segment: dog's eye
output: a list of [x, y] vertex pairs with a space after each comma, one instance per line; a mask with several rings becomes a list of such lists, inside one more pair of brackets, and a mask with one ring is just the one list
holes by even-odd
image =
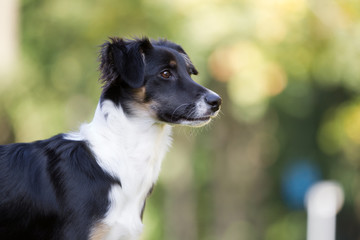
[[165, 70], [160, 73], [161, 77], [162, 77], [166, 79], [170, 78], [172, 75], [170, 71], [166, 70]]

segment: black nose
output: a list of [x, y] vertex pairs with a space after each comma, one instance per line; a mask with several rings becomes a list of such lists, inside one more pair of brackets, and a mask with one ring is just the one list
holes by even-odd
[[211, 106], [211, 110], [214, 112], [218, 111], [220, 107], [222, 101], [220, 96], [212, 92], [210, 92], [205, 95], [205, 99], [206, 103], [210, 105]]

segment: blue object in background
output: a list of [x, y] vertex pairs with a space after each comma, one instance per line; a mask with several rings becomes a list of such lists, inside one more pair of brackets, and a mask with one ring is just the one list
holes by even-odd
[[299, 160], [289, 164], [285, 169], [283, 173], [281, 186], [282, 188], [282, 194], [284, 199], [287, 206], [294, 209], [300, 209], [304, 208], [304, 200], [306, 193], [310, 187], [321, 179], [321, 175], [320, 170], [316, 164], [308, 160], [304, 159], [305, 160]]

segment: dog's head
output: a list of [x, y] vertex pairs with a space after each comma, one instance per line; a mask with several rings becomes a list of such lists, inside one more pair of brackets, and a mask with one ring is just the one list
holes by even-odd
[[200, 126], [207, 123], [218, 114], [221, 103], [221, 98], [215, 93], [198, 84], [192, 80], [191, 75], [198, 73], [185, 51], [178, 45], [167, 40], [151, 41], [147, 38], [131, 40], [126, 40], [118, 38], [112, 38], [101, 47], [100, 58], [100, 63], [101, 79], [104, 84], [101, 101], [109, 100], [122, 107], [127, 115], [134, 116], [145, 113], [156, 121], [163, 122], [170, 124], [178, 124], [196, 126]]

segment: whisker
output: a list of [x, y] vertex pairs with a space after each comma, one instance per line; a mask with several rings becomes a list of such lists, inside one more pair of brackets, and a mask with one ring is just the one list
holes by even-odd
[[180, 108], [184, 106], [186, 106], [186, 107], [190, 105], [191, 104], [186, 103], [184, 104], [182, 104], [176, 108], [175, 109], [172, 114], [171, 117], [171, 122], [173, 119], [173, 117], [176, 111]]
[[194, 108], [193, 106], [191, 110], [187, 115], [187, 117], [190, 118], [194, 118], [196, 111], [196, 106], [194, 106]]

